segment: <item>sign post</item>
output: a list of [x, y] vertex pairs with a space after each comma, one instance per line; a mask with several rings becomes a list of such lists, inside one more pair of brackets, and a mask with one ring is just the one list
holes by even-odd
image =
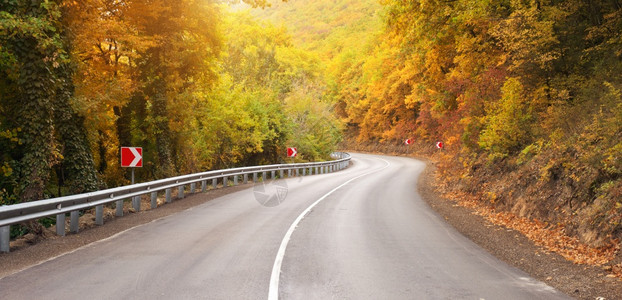
[[[294, 163], [295, 161], [294, 157], [295, 158], [297, 154], [297, 148], [295, 147], [288, 147], [287, 150], [287, 157], [291, 158], [291, 163]], [[291, 177], [291, 171], [292, 170], [288, 171], [288, 177]], [[298, 175], [298, 169], [296, 169], [296, 175]]]
[[131, 183], [134, 184], [135, 182], [135, 176], [134, 169], [137, 167], [142, 167], [143, 163], [142, 156], [142, 147], [121, 147], [121, 167], [131, 167]]
[[[131, 167], [131, 184], [135, 184], [135, 167], [142, 167], [143, 163], [142, 154], [142, 147], [121, 147], [121, 167]], [[140, 196], [132, 197], [132, 204], [136, 212], [140, 211]], [[123, 216], [123, 200], [119, 200], [116, 204], [116, 216]]]
[[121, 147], [121, 167], [128, 168], [132, 168], [132, 184], [134, 184], [134, 168], [141, 168], [143, 165], [143, 148], [139, 147]]

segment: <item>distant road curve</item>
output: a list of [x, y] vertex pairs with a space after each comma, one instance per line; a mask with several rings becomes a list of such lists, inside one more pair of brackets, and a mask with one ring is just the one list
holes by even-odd
[[[416, 190], [418, 177], [426, 165], [422, 162], [408, 158], [353, 154], [353, 164], [348, 169], [330, 174], [293, 178], [253, 187], [218, 198], [196, 207], [129, 230], [44, 263], [0, 279], [0, 299], [196, 299], [294, 299], [570, 299], [551, 287], [498, 260], [450, 227], [422, 201]], [[258, 198], [268, 198], [278, 192], [280, 205], [262, 206]]]

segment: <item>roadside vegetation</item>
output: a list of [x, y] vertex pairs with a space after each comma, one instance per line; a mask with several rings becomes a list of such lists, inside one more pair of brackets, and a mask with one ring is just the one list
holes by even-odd
[[[327, 159], [341, 138], [340, 124], [328, 105], [320, 99], [324, 85], [316, 55], [292, 45], [290, 34], [283, 28], [253, 18], [246, 12], [233, 12], [225, 2], [194, 0], [173, 1], [117, 0], [52, 1], [48, 0], [28, 1], [15, 0], [0, 2], [0, 205], [61, 196], [129, 183], [129, 170], [119, 166], [120, 146], [143, 146], [144, 168], [137, 169], [136, 176], [142, 181], [213, 169], [281, 162], [287, 147], [298, 147], [301, 161]], [[252, 6], [263, 7], [266, 1], [244, 0]]]

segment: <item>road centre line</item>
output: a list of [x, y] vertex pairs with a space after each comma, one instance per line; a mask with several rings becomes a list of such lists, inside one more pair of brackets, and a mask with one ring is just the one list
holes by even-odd
[[386, 160], [379, 158], [387, 164], [379, 169], [371, 171], [355, 177], [338, 186], [327, 193], [313, 203], [302, 212], [291, 225], [285, 235], [281, 243], [276, 256], [272, 270], [269, 288], [269, 293], [268, 300], [278, 300], [279, 292], [279, 285], [281, 269], [286, 249], [293, 233], [298, 225], [313, 208], [322, 201], [336, 191], [357, 179], [382, 170], [388, 167], [391, 164]]

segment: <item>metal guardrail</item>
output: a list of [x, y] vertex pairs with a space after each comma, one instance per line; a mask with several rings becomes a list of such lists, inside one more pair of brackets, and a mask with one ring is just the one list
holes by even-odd
[[79, 211], [95, 207], [95, 225], [104, 225], [103, 210], [105, 204], [115, 203], [116, 216], [123, 216], [123, 201], [131, 199], [134, 210], [140, 212], [140, 196], [150, 194], [152, 209], [157, 207], [157, 196], [158, 192], [164, 191], [167, 203], [172, 202], [172, 188], [178, 188], [178, 199], [184, 198], [185, 187], [190, 185], [190, 193], [196, 193], [196, 184], [201, 183], [201, 191], [206, 192], [209, 180], [214, 190], [220, 181], [223, 187], [229, 186], [229, 179], [233, 177], [233, 186], [238, 185], [240, 178], [245, 184], [249, 180], [248, 176], [252, 175], [253, 182], [257, 182], [260, 175], [263, 180], [270, 178], [280, 178], [285, 178], [284, 173], [287, 172], [287, 177], [302, 176], [308, 175], [329, 173], [343, 169], [348, 166], [351, 157], [348, 153], [336, 152], [330, 155], [336, 160], [321, 162], [267, 165], [217, 170], [180, 176], [164, 179], [80, 194], [17, 204], [5, 206], [0, 206], [0, 252], [9, 252], [10, 232], [10, 226], [16, 224], [56, 215], [56, 223], [64, 226], [56, 226], [56, 234], [65, 236], [65, 222], [66, 214], [70, 213], [70, 232], [77, 233], [79, 229]]

